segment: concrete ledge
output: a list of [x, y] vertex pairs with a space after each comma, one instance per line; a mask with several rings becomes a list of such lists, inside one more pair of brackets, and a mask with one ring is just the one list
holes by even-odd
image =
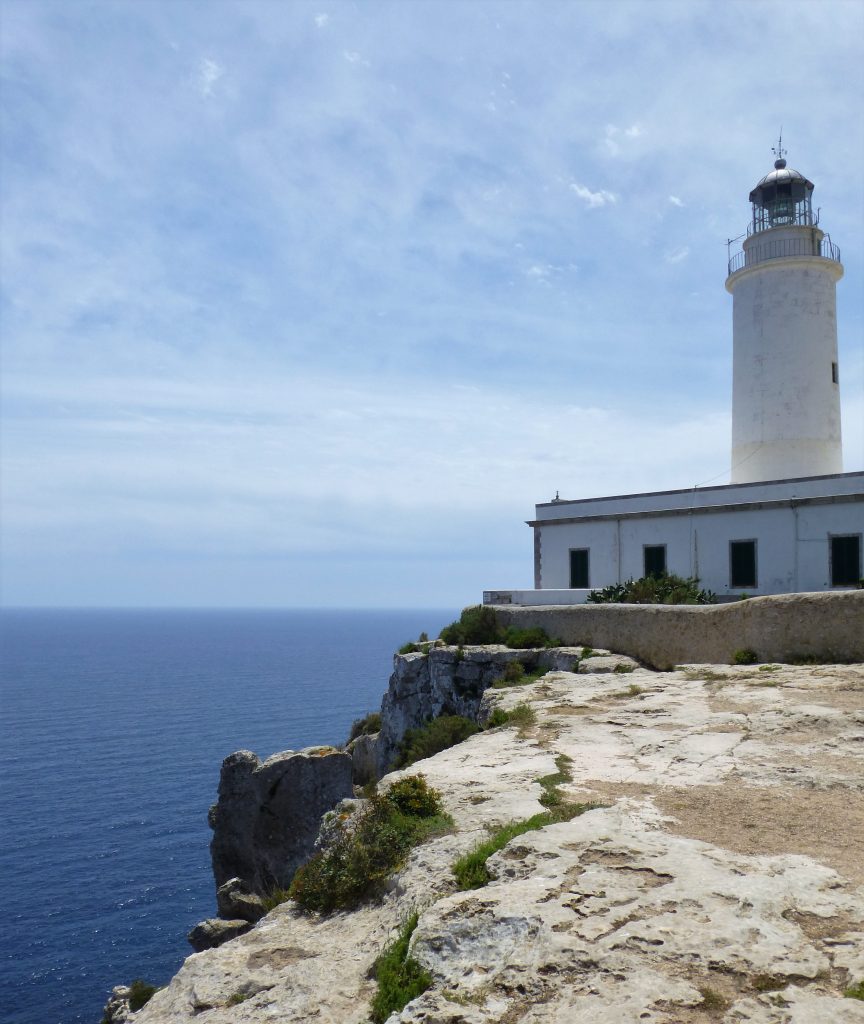
[[756, 652], [760, 661], [784, 661], [808, 655], [824, 660], [864, 662], [864, 590], [826, 593], [804, 593], [758, 597], [730, 604], [701, 606], [625, 605], [584, 605], [528, 607], [494, 606], [500, 623], [525, 628], [538, 625], [568, 645], [587, 645], [629, 655], [660, 670], [686, 663], [731, 663], [735, 651], [748, 648]]

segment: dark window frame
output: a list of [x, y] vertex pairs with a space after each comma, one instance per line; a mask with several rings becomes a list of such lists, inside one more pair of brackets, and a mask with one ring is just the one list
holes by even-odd
[[[758, 588], [758, 538], [738, 538], [729, 541], [729, 585], [730, 589], [749, 588], [754, 589]], [[744, 582], [737, 579], [735, 575], [735, 566], [733, 556], [733, 545], [751, 544], [753, 547], [753, 572], [752, 581]]]
[[[844, 533], [842, 534], [829, 534], [829, 578], [831, 587], [841, 587], [848, 588], [857, 587], [862, 575], [862, 533]], [[856, 578], [845, 582], [835, 582], [834, 540], [857, 540], [858, 556], [858, 565], [855, 574]]]
[[[569, 589], [590, 589], [590, 548], [585, 547], [583, 548], [569, 549]], [[574, 562], [573, 558], [574, 554], [582, 554], [583, 552], [585, 557], [584, 566], [584, 585], [574, 581]]]
[[[664, 575], [668, 574], [668, 555], [667, 544], [643, 544], [643, 575], [646, 577], [650, 575]], [[663, 554], [663, 567], [660, 573], [652, 572], [648, 572], [647, 557], [647, 553], [649, 549], [653, 551], [662, 550]]]

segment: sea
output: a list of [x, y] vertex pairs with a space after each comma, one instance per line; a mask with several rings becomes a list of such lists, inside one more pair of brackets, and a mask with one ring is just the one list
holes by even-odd
[[0, 611], [0, 993], [0, 1018], [8, 1024], [98, 1024], [111, 987], [138, 978], [160, 985], [168, 981], [191, 951], [185, 937], [193, 924], [215, 914], [215, 893], [209, 858], [208, 808], [215, 801], [221, 760], [236, 749], [250, 749], [263, 758], [281, 750], [344, 742], [353, 720], [378, 707], [392, 668], [393, 651], [423, 631], [433, 636], [458, 610], [51, 610], [7, 609]]

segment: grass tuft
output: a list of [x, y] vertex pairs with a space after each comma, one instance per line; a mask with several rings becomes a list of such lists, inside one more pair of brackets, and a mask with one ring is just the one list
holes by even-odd
[[487, 884], [491, 877], [486, 864], [488, 858], [505, 847], [514, 838], [548, 825], [570, 820], [574, 817], [587, 811], [602, 806], [596, 803], [562, 803], [561, 805], [523, 820], [510, 822], [493, 832], [488, 839], [478, 844], [474, 848], [454, 862], [452, 871], [459, 888], [463, 890], [477, 889]]
[[131, 1011], [136, 1012], [148, 1003], [152, 997], [159, 989], [159, 987], [151, 985], [139, 978], [132, 981], [130, 986], [129, 1005]]
[[856, 984], [848, 988], [844, 992], [844, 997], [864, 1001], [864, 979]]
[[412, 957], [408, 955], [411, 936], [416, 928], [419, 915], [415, 912], [406, 920], [395, 940], [387, 946], [375, 963], [374, 974], [379, 989], [372, 1002], [370, 1017], [374, 1024], [384, 1024], [390, 1015], [403, 1009], [408, 1003], [428, 989], [432, 982], [431, 975]]

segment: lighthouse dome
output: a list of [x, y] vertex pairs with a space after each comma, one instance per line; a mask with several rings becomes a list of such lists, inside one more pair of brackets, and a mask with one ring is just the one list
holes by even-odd
[[785, 159], [781, 158], [775, 161], [774, 169], [762, 178], [750, 193], [749, 198], [751, 202], [761, 203], [765, 200], [769, 200], [778, 195], [792, 196], [799, 199], [814, 189], [815, 185], [796, 169], [787, 167]]

